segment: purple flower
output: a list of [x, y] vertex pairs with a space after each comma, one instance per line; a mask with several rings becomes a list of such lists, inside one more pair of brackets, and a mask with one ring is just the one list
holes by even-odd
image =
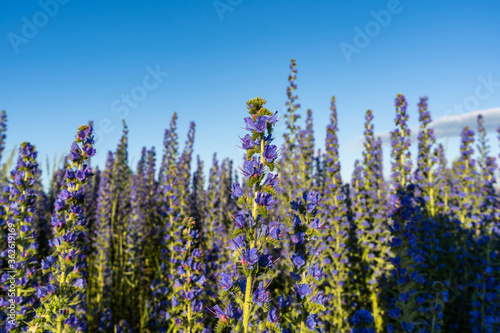
[[71, 180], [75, 178], [75, 174], [73, 170], [71, 169], [66, 169], [64, 177]]
[[278, 306], [281, 308], [286, 308], [290, 306], [291, 306], [290, 298], [289, 296], [285, 297], [284, 295], [280, 295], [278, 298]]
[[74, 284], [77, 287], [81, 288], [85, 288], [86, 284], [84, 280], [81, 278], [80, 278], [76, 280]]
[[275, 176], [273, 173], [269, 173], [264, 183], [264, 186], [276, 187], [276, 186], [278, 182], [278, 177], [277, 173]]
[[299, 231], [292, 235], [291, 238], [292, 243], [296, 245], [297, 246], [301, 246], [305, 241], [305, 232]]
[[262, 307], [263, 305], [269, 301], [269, 292], [265, 290], [263, 282], [260, 282], [258, 287], [253, 294], [253, 302], [257, 304]]
[[244, 138], [240, 140], [242, 140], [242, 148], [246, 150], [250, 149], [256, 146], [256, 144], [252, 139], [249, 134], [246, 134]]
[[243, 118], [246, 124], [246, 129], [250, 131], [255, 131], [258, 133], [262, 133], [266, 128], [266, 123], [267, 117], [263, 116], [265, 117], [257, 117], [256, 121], [254, 118], [250, 117]]
[[81, 151], [77, 143], [75, 142], [73, 142], [71, 147], [71, 151], [69, 155], [69, 159], [74, 162], [77, 162], [82, 159]]
[[202, 311], [203, 309], [203, 302], [199, 300], [195, 300], [192, 304], [192, 308], [194, 313], [197, 313]]
[[302, 255], [301, 254], [297, 254], [293, 253], [291, 259], [293, 264], [298, 268], [299, 268], [305, 264], [305, 261]]
[[323, 224], [322, 224], [320, 219], [316, 217], [312, 220], [310, 225], [311, 227], [312, 228], [317, 230], [322, 228], [323, 226]]
[[234, 309], [232, 305], [233, 304], [229, 304], [225, 311], [223, 310], [217, 305], [214, 306], [213, 309], [209, 309], [210, 313], [216, 317], [217, 318], [221, 319], [221, 321], [225, 322], [229, 319], [233, 319], [231, 318], [237, 319], [241, 316], [239, 311]]
[[269, 226], [269, 234], [271, 237], [272, 238], [279, 241], [282, 235], [283, 235], [283, 231], [281, 226], [279, 222], [271, 222]]
[[255, 200], [258, 205], [264, 206], [268, 209], [270, 209], [275, 203], [275, 201], [272, 195], [272, 194], [264, 192], [258, 192], [257, 196]]
[[55, 258], [53, 256], [49, 256], [44, 259], [42, 259], [41, 268], [45, 270], [49, 269], [54, 262], [55, 262]]
[[402, 321], [401, 324], [402, 327], [405, 331], [412, 332], [414, 327], [413, 323], [409, 323]]
[[318, 204], [319, 200], [319, 193], [318, 195], [315, 191], [311, 191], [307, 194], [306, 201], [306, 206], [307, 212], [311, 214], [314, 210]]
[[320, 305], [324, 306], [326, 299], [326, 298], [323, 294], [323, 292], [319, 291], [316, 295], [311, 298], [311, 301], [319, 305]]
[[242, 168], [242, 173], [246, 178], [250, 178], [252, 177], [256, 178], [261, 176], [262, 175], [264, 171], [264, 167], [260, 162], [259, 160], [253, 159], [249, 161], [247, 159], [244, 163], [243, 170]]
[[302, 284], [298, 285], [296, 284], [294, 289], [300, 297], [302, 299], [308, 295], [311, 294], [312, 290], [309, 285], [310, 284], [304, 283], [306, 284]]
[[313, 277], [318, 281], [319, 281], [323, 278], [324, 274], [322, 266], [321, 269], [318, 264], [313, 265], [315, 266], [310, 266], [308, 267], [308, 271], [309, 275]]
[[237, 199], [243, 195], [245, 194], [241, 188], [239, 183], [234, 183], [232, 186], [232, 190], [233, 188], [231, 195], [232, 198]]
[[240, 249], [245, 247], [245, 238], [243, 235], [239, 235], [241, 236], [238, 236], [232, 240], [229, 240], [229, 249], [233, 251], [239, 251]]
[[389, 309], [389, 312], [388, 313], [390, 317], [394, 319], [398, 319], [399, 318], [401, 314], [400, 309], [396, 307], [396, 308]]
[[225, 291], [229, 291], [232, 287], [233, 286], [233, 282], [231, 276], [228, 274], [222, 273], [219, 278], [219, 282]]
[[277, 116], [278, 111], [276, 111], [273, 115], [267, 118], [267, 123], [271, 124], [275, 124], [278, 121]]
[[272, 305], [268, 313], [267, 320], [272, 323], [274, 323], [278, 322], [279, 318], [279, 315], [276, 308], [273, 306]]
[[92, 147], [93, 146], [89, 144], [85, 144], [83, 147], [83, 152], [88, 156], [86, 157], [91, 157], [95, 155], [96, 151], [96, 149]]
[[318, 315], [314, 314], [311, 314], [307, 317], [306, 322], [306, 326], [312, 331], [314, 331], [317, 325], [318, 321]]
[[243, 249], [243, 252], [241, 258], [241, 263], [246, 266], [247, 266], [247, 269], [252, 269], [254, 264], [255, 265], [258, 261], [259, 257], [258, 255], [258, 251], [256, 248], [252, 248], [249, 250]]
[[264, 150], [264, 154], [263, 155], [266, 160], [270, 163], [274, 161], [277, 157], [278, 155], [277, 150], [277, 146], [273, 145], [267, 145]]
[[259, 266], [262, 267], [269, 267], [271, 266], [273, 262], [272, 257], [270, 254], [264, 254], [260, 256], [259, 261]]
[[246, 226], [245, 213], [246, 212], [240, 211], [239, 211], [237, 215], [234, 220], [235, 220], [235, 226], [240, 229], [245, 227]]

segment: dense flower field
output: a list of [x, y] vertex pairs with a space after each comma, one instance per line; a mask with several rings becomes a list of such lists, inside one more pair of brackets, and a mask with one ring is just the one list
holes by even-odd
[[[311, 110], [301, 111], [296, 92], [296, 65], [291, 61], [286, 114], [280, 115], [265, 108], [266, 100], [258, 97], [247, 102], [247, 114], [241, 123], [247, 128], [239, 143], [244, 153], [244, 162], [236, 167], [231, 160], [214, 157], [208, 176], [204, 175], [204, 162], [198, 158], [192, 172], [195, 123], [191, 124], [184, 147], [180, 150], [175, 113], [164, 137], [162, 155], [158, 157], [155, 149], [144, 148], [136, 169], [129, 168], [127, 147], [128, 129], [124, 122], [122, 137], [115, 152], [108, 152], [105, 169], [92, 168], [90, 161], [95, 152], [92, 123], [79, 127], [63, 166], [53, 174], [48, 193], [42, 189], [35, 145], [23, 142], [16, 156], [5, 159], [2, 180], [0, 219], [1, 247], [0, 332], [413, 332], [500, 332], [500, 198], [495, 178], [498, 168], [495, 157], [491, 156], [481, 115], [476, 132], [464, 127], [457, 159], [446, 162], [443, 146], [436, 143], [426, 96], [418, 103], [419, 129], [417, 143], [411, 143], [406, 98], [400, 94], [395, 98], [395, 129], [391, 134], [391, 178], [385, 180], [382, 168], [382, 140], [374, 135], [372, 111], [366, 111], [363, 158], [356, 161], [352, 179], [341, 179], [336, 105], [333, 97], [324, 152], [316, 152]], [[287, 123], [283, 147], [274, 146], [273, 130], [278, 120]], [[3, 111], [0, 121], [0, 158], [5, 144], [7, 117]], [[417, 165], [411, 165], [410, 144], [418, 145]]]

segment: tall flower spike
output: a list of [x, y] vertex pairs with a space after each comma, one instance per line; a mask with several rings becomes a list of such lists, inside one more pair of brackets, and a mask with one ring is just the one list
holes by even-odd
[[52, 223], [54, 231], [54, 237], [52, 241], [53, 253], [42, 262], [42, 271], [50, 275], [47, 284], [37, 288], [36, 293], [43, 305], [36, 310], [38, 316], [30, 322], [30, 327], [37, 332], [45, 330], [56, 332], [85, 332], [87, 328], [86, 321], [86, 306], [85, 302], [86, 276], [84, 269], [86, 265], [86, 255], [84, 246], [87, 240], [86, 220], [84, 213], [84, 186], [93, 174], [88, 164], [89, 158], [95, 155], [94, 143], [91, 126], [84, 125], [79, 127], [75, 142], [73, 142], [69, 156], [69, 162], [65, 174], [62, 188], [55, 202]]
[[380, 283], [383, 274], [391, 268], [388, 258], [389, 254], [389, 249], [386, 243], [389, 233], [386, 227], [386, 204], [382, 174], [380, 146], [375, 139], [373, 121], [374, 117], [372, 111], [368, 110], [365, 117], [363, 164], [361, 173], [363, 186], [357, 187], [356, 205], [363, 208], [357, 211], [356, 218], [356, 225], [358, 229], [358, 247], [363, 270], [361, 274], [354, 274], [364, 277], [363, 288], [367, 288], [369, 301], [363, 300], [363, 306], [368, 307], [370, 303], [377, 331], [382, 329], [383, 321], [380, 303]]
[[[19, 150], [19, 157], [16, 168], [11, 174], [10, 201], [5, 219], [7, 223], [9, 250], [9, 269], [4, 272], [1, 280], [15, 280], [16, 287], [14, 301], [14, 312], [12, 306], [6, 307], [9, 302], [5, 299], [0, 302], [2, 311], [7, 314], [15, 313], [13, 318], [9, 316], [9, 320], [5, 320], [6, 328], [11, 332], [21, 332], [27, 329], [26, 323], [32, 320], [35, 314], [34, 310], [38, 305], [33, 287], [37, 287], [40, 280], [39, 274], [38, 249], [36, 224], [37, 218], [37, 202], [36, 182], [40, 173], [36, 160], [37, 153], [31, 144], [23, 142]], [[14, 253], [14, 260], [10, 257]]]
[[102, 174], [98, 192], [98, 200], [96, 212], [96, 228], [95, 239], [93, 239], [93, 245], [95, 252], [91, 258], [91, 264], [93, 267], [89, 282], [90, 286], [90, 296], [89, 310], [91, 314], [89, 317], [89, 330], [96, 330], [100, 332], [107, 332], [112, 326], [112, 273], [111, 250], [111, 218], [113, 207], [112, 178], [113, 166], [115, 163], [113, 153], [109, 151], [107, 157], [105, 168]]
[[126, 234], [128, 217], [129, 217], [131, 209], [129, 197], [130, 193], [130, 182], [132, 173], [128, 164], [128, 127], [123, 119], [123, 132], [114, 156], [114, 163], [111, 178], [111, 186], [110, 190], [112, 194], [113, 208], [110, 215], [111, 227], [111, 261], [113, 268], [112, 279], [113, 277], [113, 285], [112, 309], [114, 324], [118, 324], [120, 321], [129, 319], [129, 313], [126, 306], [126, 300], [129, 296], [125, 293], [127, 281], [122, 278], [125, 273], [124, 249], [126, 248], [126, 240], [124, 236]]
[[[232, 308], [231, 301], [235, 301], [243, 307], [243, 322], [239, 321], [240, 314], [238, 310], [222, 314], [218, 305], [212, 311], [219, 319], [215, 332], [220, 332], [226, 327], [232, 326], [235, 331], [256, 331], [251, 326], [259, 322], [260, 330], [268, 329], [277, 332], [282, 332], [278, 323], [266, 320], [270, 305], [270, 297], [265, 279], [274, 265], [275, 259], [267, 251], [268, 245], [280, 246], [281, 228], [278, 222], [263, 223], [269, 216], [270, 209], [274, 204], [274, 198], [276, 194], [277, 181], [266, 181], [274, 178], [275, 158], [268, 159], [264, 157], [266, 150], [273, 149], [272, 140], [272, 131], [277, 120], [276, 115], [264, 107], [266, 101], [259, 97], [246, 102], [250, 117], [245, 118], [251, 139], [255, 144], [246, 145], [245, 163], [242, 172], [245, 178], [244, 186], [233, 185], [233, 196], [238, 197], [237, 201], [240, 211], [235, 219], [235, 225], [229, 245], [233, 250], [233, 264], [238, 267], [239, 275], [221, 277], [221, 297], [230, 302], [227, 308]], [[240, 275], [244, 278], [235, 281]], [[259, 287], [255, 289], [257, 279]], [[260, 124], [264, 124], [261, 129]]]
[[418, 152], [417, 167], [415, 171], [415, 183], [418, 184], [416, 195], [424, 198], [426, 206], [432, 216], [436, 216], [436, 209], [435, 205], [436, 201], [436, 195], [433, 187], [433, 171], [434, 161], [431, 157], [431, 152], [436, 140], [433, 129], [428, 127], [428, 125], [431, 121], [431, 115], [429, 111], [427, 102], [428, 98], [424, 96], [420, 100], [418, 106], [420, 127], [418, 135]]
[[165, 177], [170, 167], [175, 164], [177, 158], [178, 150], [177, 123], [177, 113], [174, 113], [171, 119], [169, 129], [165, 130], [164, 141], [164, 153], [161, 164], [158, 178], [160, 183], [166, 180], [163, 178]]
[[[161, 195], [160, 213], [163, 219], [162, 228], [162, 242], [159, 257], [159, 262], [154, 269], [154, 278], [150, 287], [152, 292], [149, 312], [150, 316], [149, 321], [150, 328], [155, 331], [159, 330], [165, 327], [173, 327], [177, 324], [175, 319], [179, 317], [182, 309], [177, 308], [178, 303], [177, 296], [173, 291], [175, 278], [177, 271], [176, 260], [179, 250], [179, 240], [182, 236], [183, 224], [184, 219], [188, 217], [190, 212], [190, 196], [189, 191], [190, 179], [190, 165], [192, 157], [195, 124], [191, 123], [185, 148], [176, 163], [171, 164], [159, 186]], [[177, 156], [177, 152], [172, 152], [172, 156]]]
[[1, 163], [2, 156], [3, 150], [4, 152], [6, 135], [5, 133], [7, 129], [7, 116], [5, 111], [2, 111], [1, 115], [0, 116], [0, 161]]
[[408, 104], [405, 97], [401, 94], [398, 94], [396, 99], [395, 99], [396, 113], [395, 123], [398, 128], [391, 132], [391, 140], [392, 150], [391, 155], [393, 159], [392, 166], [392, 177], [395, 181], [394, 188], [397, 189], [402, 187], [403, 189], [411, 181], [411, 169], [412, 165], [411, 160], [411, 156], [409, 151], [410, 143], [410, 136], [411, 132], [407, 124], [409, 116], [408, 117], [407, 108]]
[[283, 309], [281, 323], [284, 328], [293, 329], [300, 329], [300, 332], [304, 332], [315, 331], [320, 328], [319, 317], [320, 313], [326, 311], [325, 304], [326, 299], [322, 290], [322, 287], [325, 275], [320, 260], [322, 249], [322, 232], [323, 224], [316, 215], [319, 202], [319, 194], [314, 191], [304, 192], [302, 198], [298, 198], [290, 203], [293, 211], [293, 230], [290, 238], [293, 245], [290, 259], [293, 269], [290, 275], [293, 281], [295, 294], [294, 304], [291, 307]]
[[326, 297], [330, 305], [327, 310], [325, 319], [326, 329], [332, 329], [338, 331], [343, 331], [347, 329], [349, 312], [353, 298], [348, 291], [355, 286], [350, 286], [352, 272], [350, 272], [351, 261], [350, 254], [355, 242], [352, 231], [348, 185], [342, 184], [337, 134], [338, 130], [337, 111], [334, 97], [332, 96], [330, 122], [326, 129], [327, 133], [325, 143], [326, 151], [324, 157], [324, 180], [322, 193], [323, 198], [321, 215], [325, 222], [326, 243], [331, 245], [326, 247], [322, 254], [326, 277], [325, 287]]
[[181, 329], [186, 332], [200, 332], [203, 328], [203, 308], [204, 292], [206, 285], [206, 278], [203, 273], [205, 269], [204, 258], [203, 252], [199, 246], [199, 241], [200, 235], [193, 218], [186, 218], [182, 223], [184, 228], [180, 239], [182, 244], [176, 247], [175, 262], [176, 269], [174, 286], [175, 296], [175, 301], [172, 306], [178, 309], [178, 314], [175, 318], [176, 329]]
[[287, 100], [286, 104], [287, 110], [286, 114], [284, 115], [286, 130], [283, 135], [284, 143], [282, 149], [282, 155], [278, 162], [281, 178], [289, 180], [283, 183], [279, 194], [279, 217], [284, 221], [288, 215], [289, 209], [289, 199], [298, 195], [304, 189], [300, 189], [296, 192], [298, 187], [296, 183], [298, 180], [297, 170], [298, 162], [295, 155], [300, 153], [298, 149], [299, 138], [301, 130], [297, 123], [300, 116], [298, 112], [301, 105], [297, 102], [298, 98], [295, 92], [297, 88], [296, 80], [297, 76], [296, 62], [292, 58], [290, 65], [290, 69], [291, 73], [288, 78], [289, 84], [287, 88]]
[[191, 178], [191, 165], [193, 150], [195, 131], [195, 123], [191, 121], [186, 143], [183, 151], [180, 157], [179, 164], [179, 180], [181, 188], [184, 193], [178, 197], [180, 202], [181, 212], [184, 214], [189, 215], [190, 211], [189, 201], [190, 193], [189, 193]]
[[[418, 270], [418, 266], [422, 264], [424, 260], [417, 245], [417, 238], [415, 233], [416, 225], [421, 217], [419, 209], [414, 198], [414, 185], [408, 185], [406, 189], [399, 189], [397, 194], [391, 195], [389, 206], [389, 228], [392, 235], [389, 245], [391, 246], [394, 256], [390, 259], [394, 267], [392, 274], [392, 287], [395, 297], [391, 300], [392, 308], [388, 310], [389, 317], [397, 322], [402, 331], [412, 332], [414, 328], [421, 325], [422, 318], [418, 314], [416, 303], [417, 294], [425, 279]], [[394, 330], [394, 326], [390, 323], [388, 329], [392, 333]]]

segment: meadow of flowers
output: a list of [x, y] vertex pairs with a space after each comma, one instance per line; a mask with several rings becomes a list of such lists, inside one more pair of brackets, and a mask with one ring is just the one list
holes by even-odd
[[[408, 102], [400, 93], [395, 99], [395, 128], [391, 135], [391, 173], [384, 179], [381, 138], [374, 136], [373, 113], [368, 109], [365, 119], [364, 147], [361, 159], [356, 161], [351, 179], [342, 179], [338, 140], [337, 108], [332, 97], [324, 152], [316, 151], [311, 110], [303, 111], [298, 103], [295, 61], [291, 61], [286, 114], [281, 115], [266, 108], [266, 101], [259, 97], [248, 101], [241, 122], [247, 132], [228, 130], [228, 137], [239, 137], [244, 159], [240, 164], [214, 155], [208, 175], [204, 175], [204, 161], [193, 157], [196, 124], [192, 123], [181, 151], [176, 126], [177, 114], [173, 114], [161, 151], [144, 148], [136, 168], [128, 166], [128, 128], [123, 122], [123, 135], [115, 151], [107, 153], [107, 162], [102, 170], [90, 164], [95, 152], [92, 123], [77, 128], [75, 138], [61, 168], [53, 172], [48, 191], [43, 190], [35, 143], [22, 143], [16, 155], [3, 156], [0, 220], [1, 246], [0, 332], [307, 332], [500, 332], [500, 197], [495, 177], [499, 167], [491, 153], [481, 115], [476, 129], [464, 128], [456, 160], [446, 161], [444, 147], [436, 142], [426, 96], [417, 105], [419, 123], [418, 142], [410, 142]], [[273, 129], [278, 121], [286, 124], [283, 146], [274, 145]], [[0, 159], [4, 150], [8, 118], [3, 111], [0, 120]], [[410, 155], [410, 145], [418, 146], [418, 157]]]

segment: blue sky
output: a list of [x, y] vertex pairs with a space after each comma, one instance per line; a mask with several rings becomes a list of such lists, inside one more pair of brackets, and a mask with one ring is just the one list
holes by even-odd
[[[363, 117], [367, 108], [375, 111], [375, 132], [384, 133], [393, 129], [394, 97], [400, 92], [408, 96], [411, 126], [417, 126], [416, 106], [419, 96], [427, 95], [434, 119], [459, 115], [477, 110], [494, 109], [490, 114], [497, 115], [500, 111], [500, 75], [498, 57], [500, 46], [498, 42], [500, 2], [491, 0], [476, 2], [399, 0], [384, 1], [206, 0], [166, 1], [125, 1], [117, 2], [64, 0], [18, 1], [11, 0], [0, 3], [0, 108], [8, 111], [7, 151], [25, 140], [37, 145], [42, 160], [66, 153], [78, 126], [92, 119], [104, 133], [99, 137], [98, 154], [93, 163], [103, 166], [107, 150], [114, 150], [121, 134], [121, 116], [125, 117], [130, 129], [130, 162], [135, 165], [142, 146], [156, 146], [161, 153], [163, 133], [174, 111], [179, 114], [179, 138], [184, 142], [190, 120], [197, 123], [195, 150], [209, 165], [213, 152], [240, 160], [238, 135], [242, 135], [246, 101], [257, 96], [267, 99], [269, 109], [284, 113], [289, 60], [295, 58], [298, 65], [298, 93], [303, 113], [308, 108], [313, 109], [317, 146], [322, 149], [329, 115], [330, 97], [335, 94], [338, 103], [341, 155], [344, 177], [350, 174], [354, 160], [362, 155], [356, 143], [363, 131]], [[450, 134], [440, 140], [446, 144], [451, 157], [458, 153], [457, 138]], [[283, 121], [276, 133], [279, 143], [284, 129]], [[491, 135], [494, 152], [498, 153], [498, 141]], [[473, 123], [473, 117], [462, 117], [464, 125]], [[489, 121], [490, 128], [500, 124]], [[387, 163], [389, 149], [385, 147]]]

